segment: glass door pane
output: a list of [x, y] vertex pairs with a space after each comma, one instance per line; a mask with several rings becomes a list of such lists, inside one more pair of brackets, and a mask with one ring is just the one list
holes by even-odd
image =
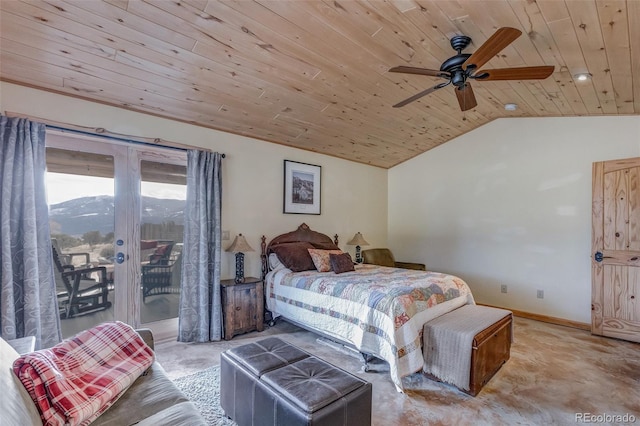
[[141, 289], [140, 294], [140, 322], [144, 324], [170, 319], [177, 318], [181, 285], [181, 266], [184, 226], [184, 211], [186, 203], [186, 166], [146, 160], [142, 160], [140, 164], [141, 183], [140, 188], [141, 199], [140, 240]]
[[114, 213], [114, 157], [110, 155], [88, 153], [50, 147], [46, 149], [47, 168], [46, 181], [55, 276], [62, 333], [65, 338], [105, 321], [113, 321], [115, 304], [113, 267]]

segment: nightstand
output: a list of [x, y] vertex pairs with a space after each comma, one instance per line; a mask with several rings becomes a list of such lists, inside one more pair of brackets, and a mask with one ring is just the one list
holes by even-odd
[[254, 277], [245, 277], [243, 282], [236, 283], [234, 279], [221, 280], [221, 298], [223, 310], [224, 326], [224, 339], [229, 340], [235, 335], [244, 333], [255, 330], [262, 331], [264, 327], [264, 307], [263, 284], [262, 280]]

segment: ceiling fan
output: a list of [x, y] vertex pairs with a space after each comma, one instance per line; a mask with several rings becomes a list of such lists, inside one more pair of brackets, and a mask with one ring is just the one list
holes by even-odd
[[394, 105], [394, 108], [402, 107], [422, 97], [451, 84], [455, 87], [455, 91], [461, 110], [465, 111], [475, 107], [477, 103], [472, 89], [468, 80], [472, 79], [480, 81], [511, 80], [525, 80], [544, 79], [551, 75], [554, 70], [554, 66], [539, 66], [478, 70], [487, 62], [516, 39], [523, 33], [519, 29], [507, 27], [500, 28], [472, 54], [461, 53], [471, 42], [471, 38], [463, 35], [457, 35], [451, 38], [450, 43], [453, 49], [457, 51], [456, 55], [443, 62], [439, 70], [402, 66], [392, 67], [389, 72], [423, 75], [443, 78], [447, 81], [418, 93]]

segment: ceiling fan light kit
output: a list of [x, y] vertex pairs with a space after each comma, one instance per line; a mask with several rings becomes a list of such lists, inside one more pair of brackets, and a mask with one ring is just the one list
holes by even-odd
[[508, 27], [500, 28], [472, 54], [461, 53], [473, 41], [470, 37], [462, 35], [453, 36], [450, 40], [450, 44], [457, 54], [443, 62], [439, 70], [402, 66], [392, 67], [389, 72], [423, 75], [442, 78], [448, 81], [425, 90], [394, 105], [394, 108], [402, 107], [450, 84], [454, 86], [457, 99], [461, 110], [466, 111], [475, 107], [477, 103], [472, 89], [469, 80], [487, 81], [506, 80], [531, 80], [544, 79], [550, 76], [554, 70], [554, 66], [536, 66], [481, 70], [482, 66], [510, 44], [522, 34], [520, 30]]

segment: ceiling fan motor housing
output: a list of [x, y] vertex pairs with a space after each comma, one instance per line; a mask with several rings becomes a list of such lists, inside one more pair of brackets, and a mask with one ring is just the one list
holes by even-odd
[[472, 54], [459, 54], [446, 60], [441, 66], [440, 70], [449, 73], [451, 82], [454, 86], [458, 87], [463, 86], [468, 76], [468, 75], [462, 68], [462, 66], [465, 62]]
[[452, 73], [459, 69], [462, 69], [462, 65], [472, 54], [459, 54], [452, 57], [443, 62], [440, 68], [441, 71], [450, 72]]
[[456, 87], [460, 87], [464, 86], [467, 77], [465, 72], [461, 69], [456, 71], [452, 74], [451, 80], [451, 84]]

